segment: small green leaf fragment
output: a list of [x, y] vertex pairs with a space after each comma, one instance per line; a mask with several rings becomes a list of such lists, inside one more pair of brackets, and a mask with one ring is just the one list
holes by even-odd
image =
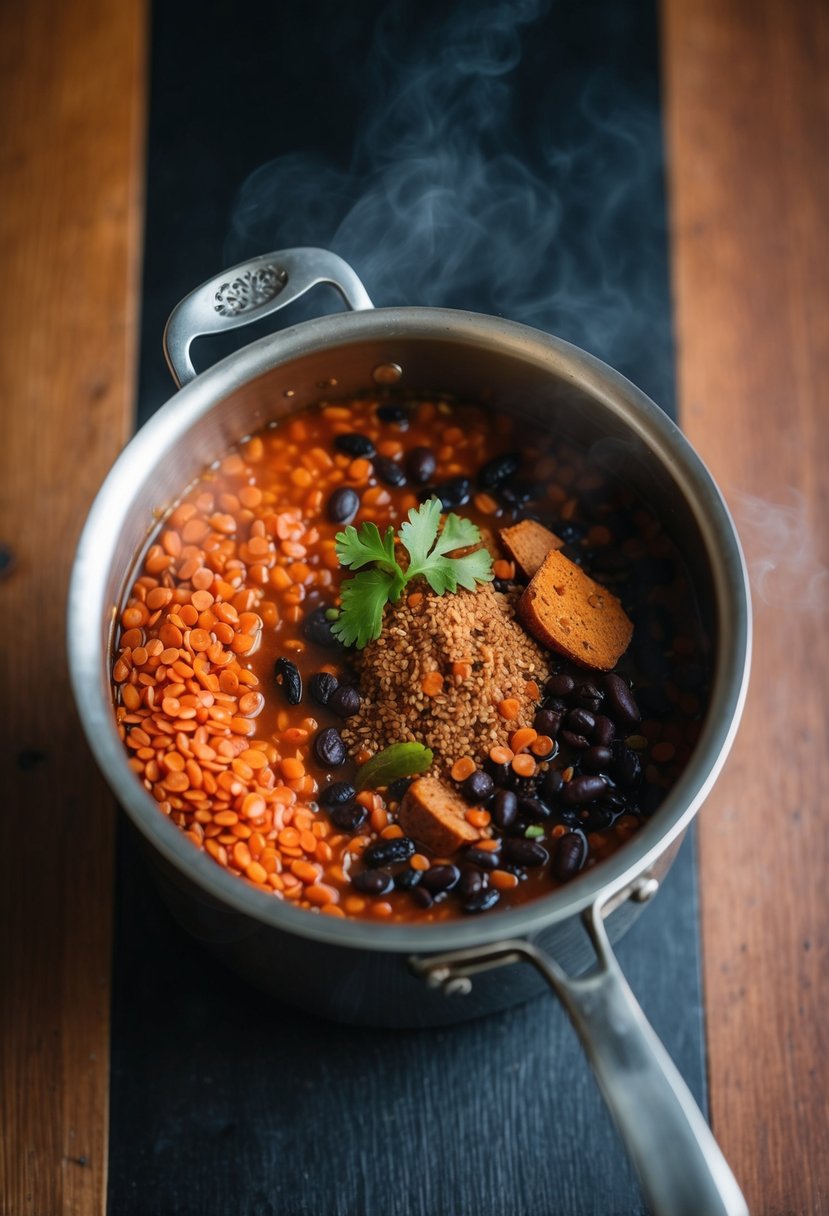
[[395, 743], [382, 750], [361, 766], [356, 775], [355, 784], [357, 790], [382, 787], [399, 778], [416, 775], [428, 771], [433, 761], [433, 752], [420, 743], [415, 742]]
[[538, 825], [530, 825], [525, 832], [525, 837], [529, 839], [537, 839], [544, 836], [544, 828]]

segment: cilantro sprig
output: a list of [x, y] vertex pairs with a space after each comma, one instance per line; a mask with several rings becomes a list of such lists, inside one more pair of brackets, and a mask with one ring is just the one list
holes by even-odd
[[481, 542], [480, 530], [472, 521], [453, 514], [447, 515], [441, 528], [441, 501], [433, 496], [419, 507], [409, 510], [407, 521], [401, 525], [398, 539], [409, 554], [409, 564], [405, 570], [396, 561], [394, 528], [390, 525], [382, 535], [374, 522], [364, 523], [358, 530], [350, 525], [335, 536], [336, 552], [341, 566], [361, 572], [341, 585], [341, 611], [331, 630], [346, 645], [355, 645], [360, 649], [380, 636], [385, 604], [397, 602], [407, 584], [421, 576], [437, 594], [455, 593], [459, 587], [472, 590], [478, 582], [490, 581], [492, 577], [492, 557], [484, 547], [458, 556], [451, 556], [458, 550], [473, 547]]

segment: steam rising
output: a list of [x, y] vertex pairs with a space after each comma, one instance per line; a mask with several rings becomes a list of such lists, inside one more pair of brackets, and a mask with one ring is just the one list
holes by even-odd
[[626, 95], [619, 80], [594, 73], [563, 114], [541, 96], [530, 107], [515, 87], [517, 70], [547, 6], [542, 0], [496, 0], [453, 6], [450, 0], [441, 28], [405, 28], [407, 6], [392, 3], [381, 10], [370, 57], [372, 88], [370, 108], [342, 162], [312, 150], [285, 154], [256, 170], [238, 193], [226, 254], [229, 263], [272, 249], [308, 244], [331, 248], [355, 267], [377, 305], [414, 304], [468, 308], [508, 317], [566, 337], [635, 376], [662, 401], [671, 394], [669, 309], [654, 318], [654, 300], [666, 299], [661, 135], [656, 110]]
[[785, 492], [788, 501], [774, 502], [743, 493], [731, 494], [736, 524], [744, 544], [751, 585], [756, 600], [773, 607], [800, 612], [825, 613], [829, 604], [829, 570], [820, 562], [815, 543], [815, 532], [809, 521], [805, 499], [793, 488]]

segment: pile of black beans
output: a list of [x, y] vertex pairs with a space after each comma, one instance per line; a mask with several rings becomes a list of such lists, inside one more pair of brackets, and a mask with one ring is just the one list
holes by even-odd
[[[640, 712], [628, 683], [617, 674], [588, 674], [563, 662], [547, 683], [544, 699], [536, 717], [535, 730], [555, 740], [555, 751], [530, 779], [517, 776], [509, 765], [488, 761], [460, 784], [460, 792], [470, 804], [490, 811], [497, 849], [468, 846], [454, 863], [440, 863], [423, 872], [407, 864], [418, 848], [411, 838], [378, 839], [363, 851], [363, 868], [351, 877], [356, 891], [381, 898], [396, 890], [410, 892], [413, 902], [423, 910], [448, 898], [459, 901], [461, 911], [470, 915], [492, 909], [500, 900], [500, 892], [489, 884], [489, 873], [496, 869], [512, 873], [521, 883], [546, 866], [556, 883], [566, 883], [582, 869], [588, 857], [587, 833], [610, 827], [622, 813], [641, 815], [642, 767], [638, 752], [626, 742], [640, 722]], [[365, 828], [369, 812], [356, 802], [356, 789], [346, 781], [335, 781], [321, 792], [320, 801], [338, 830], [356, 834]], [[389, 802], [402, 800], [411, 779], [398, 779], [386, 791]], [[551, 840], [548, 829], [560, 823], [568, 830]]]

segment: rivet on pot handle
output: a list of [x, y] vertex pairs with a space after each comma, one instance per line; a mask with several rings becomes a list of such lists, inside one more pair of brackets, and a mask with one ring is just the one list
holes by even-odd
[[198, 287], [178, 304], [169, 317], [163, 337], [164, 352], [172, 375], [179, 388], [197, 376], [190, 355], [190, 346], [196, 337], [237, 328], [262, 318], [288, 305], [318, 284], [328, 284], [336, 288], [352, 311], [372, 309], [372, 302], [357, 275], [343, 259], [327, 250], [305, 247], [265, 254], [234, 266]]
[[599, 968], [585, 976], [569, 977], [557, 962], [529, 941], [519, 939], [410, 960], [411, 969], [433, 987], [442, 987], [448, 995], [469, 992], [474, 974], [512, 962], [530, 962], [544, 976], [567, 1010], [593, 1068], [600, 1087], [638, 1173], [645, 1197], [656, 1216], [748, 1216], [748, 1209], [737, 1182], [685, 1082], [643, 1014], [613, 954], [604, 924], [602, 903], [598, 900], [583, 916], [596, 952]]

